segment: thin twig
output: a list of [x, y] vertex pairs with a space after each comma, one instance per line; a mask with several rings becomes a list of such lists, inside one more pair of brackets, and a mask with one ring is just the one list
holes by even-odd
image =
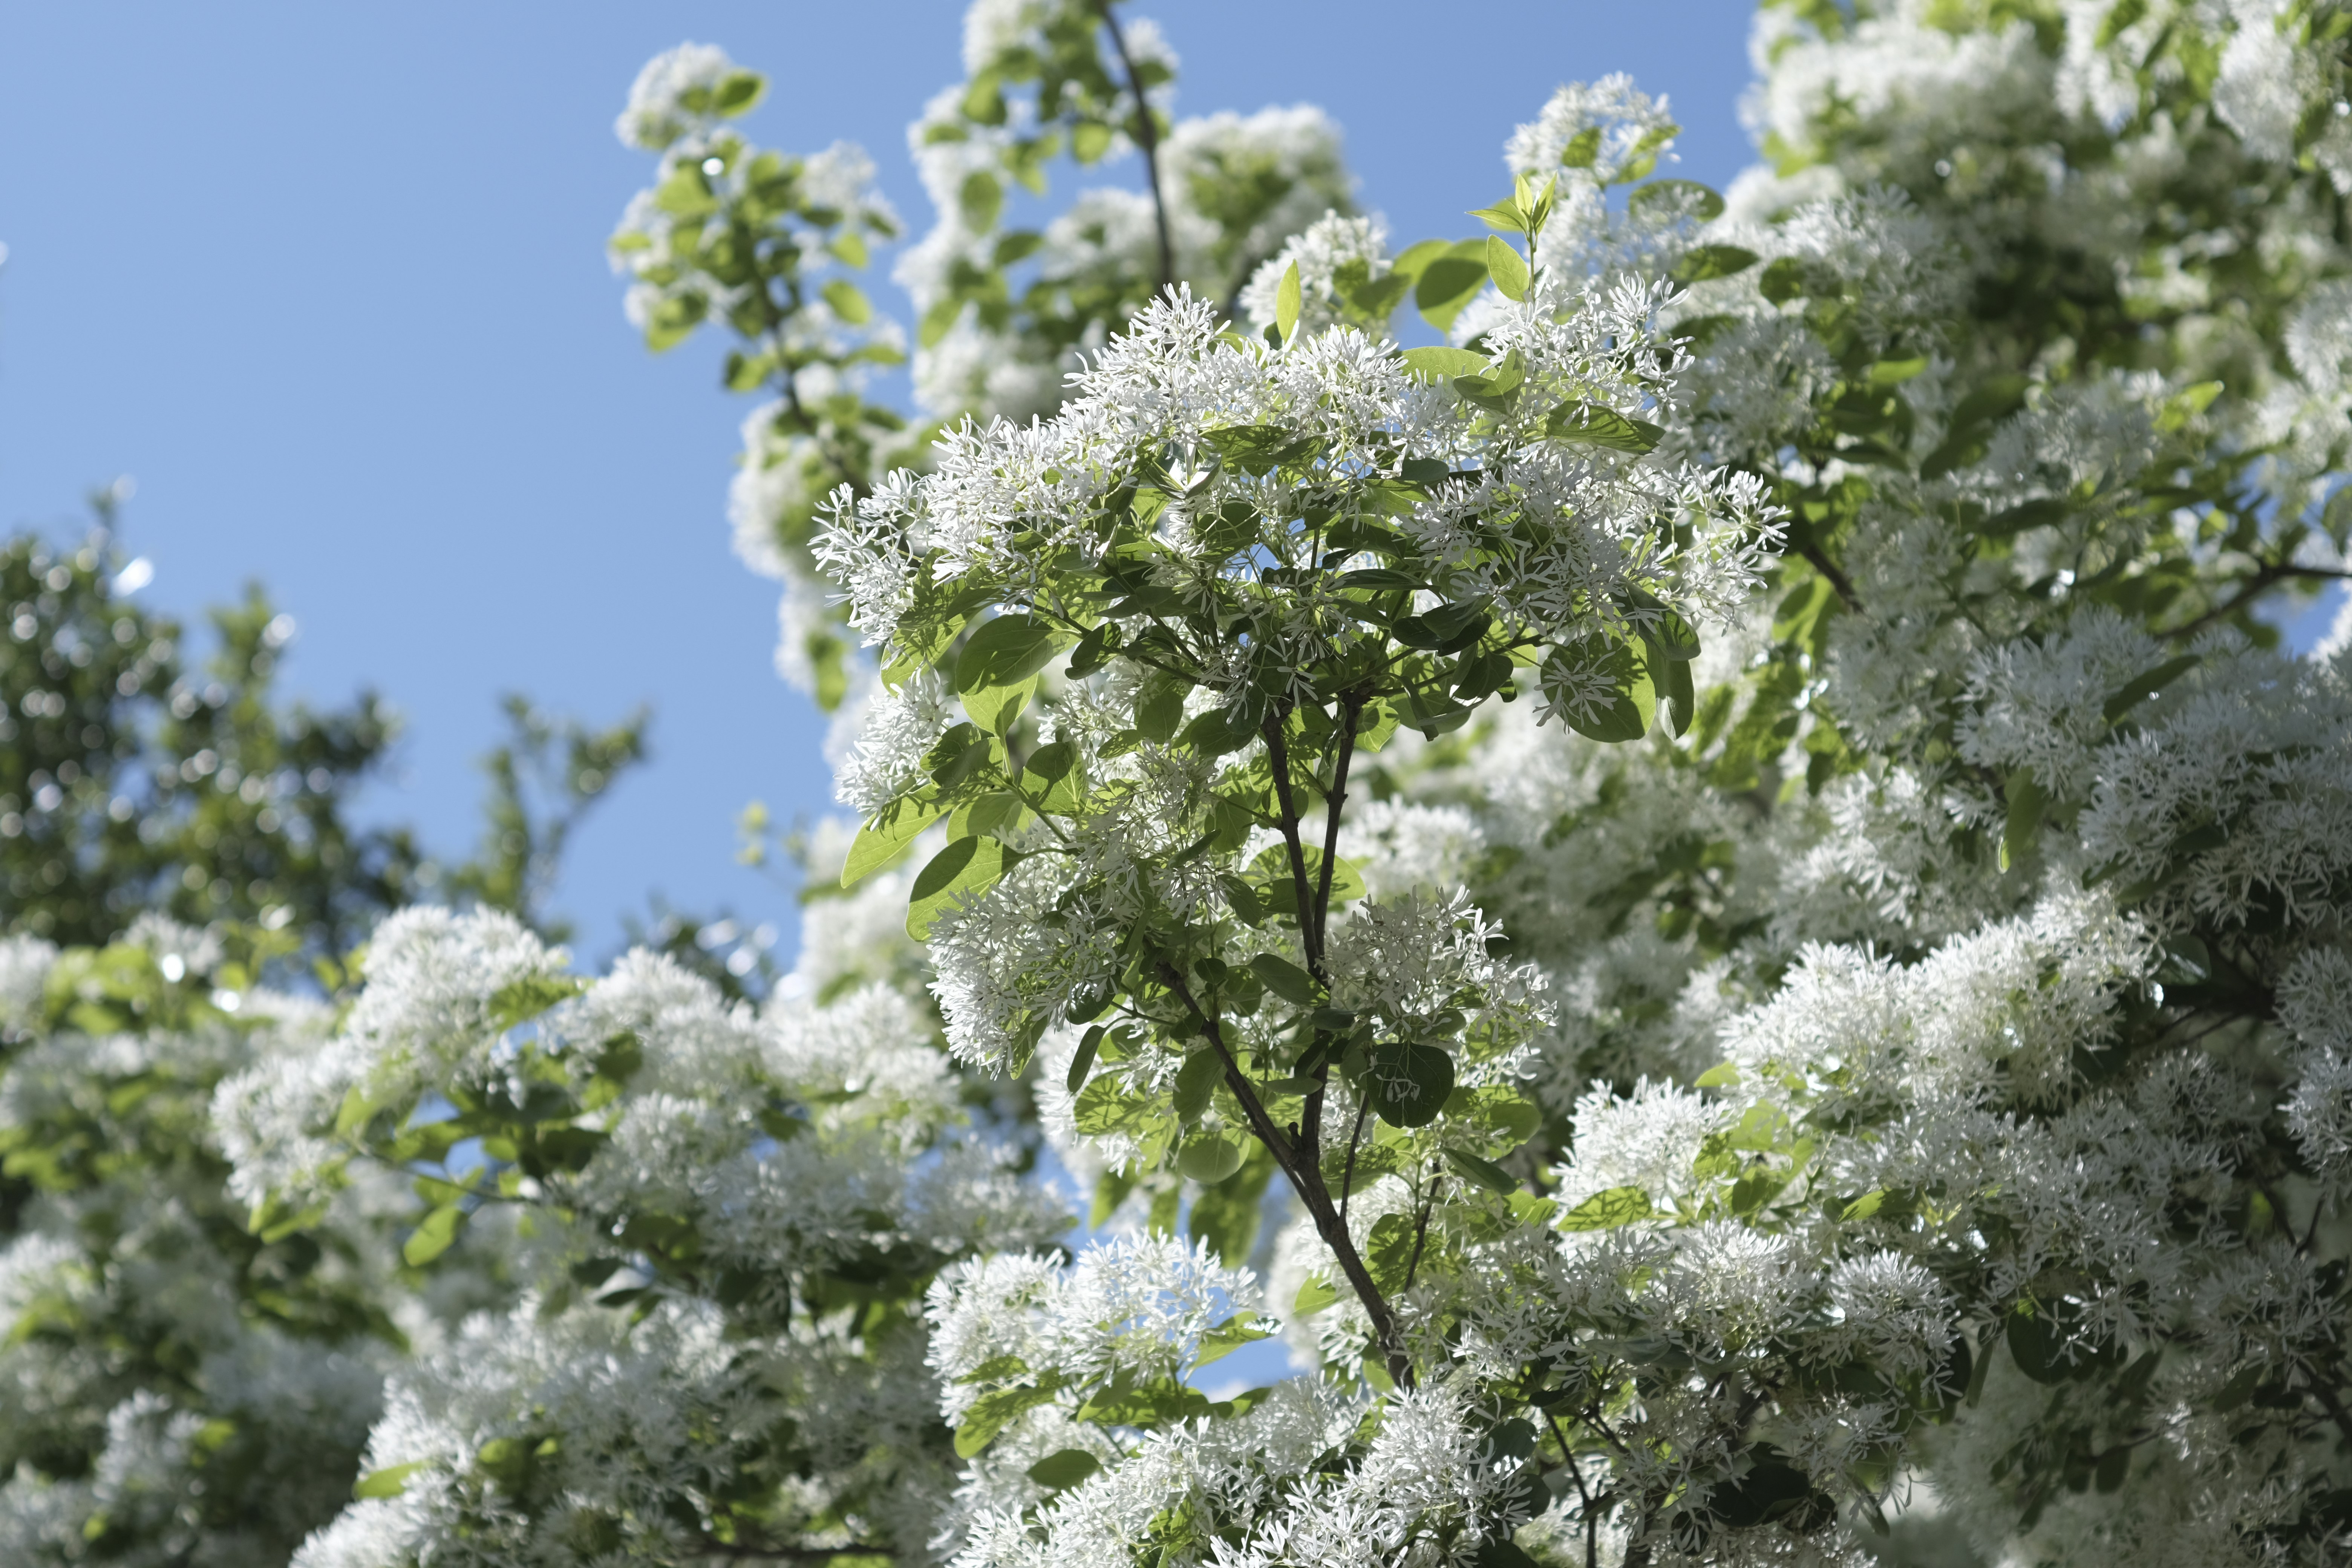
[[2168, 640], [2178, 640], [2190, 636], [2215, 622], [2235, 615], [2280, 583], [2294, 579], [2336, 581], [2352, 578], [2352, 571], [2275, 563], [2259, 568], [2245, 583], [2245, 586], [2231, 598], [2183, 625], [2159, 634]]
[[1359, 1110], [1352, 1128], [1345, 1162], [1340, 1203], [1341, 1216], [1344, 1224], [1352, 1190], [1352, 1176], [1362, 1128], [1370, 1108], [1369, 1096], [1360, 1098]]
[[1544, 1417], [1561, 1450], [1565, 1465], [1578, 1491], [1587, 1538], [1587, 1568], [1598, 1568], [1597, 1549], [1597, 1515], [1574, 1453], [1557, 1419], [1549, 1409], [1544, 1409]]
[[1158, 163], [1159, 131], [1138, 70], [1112, 9], [1114, 0], [1097, 0], [1097, 8], [1127, 76], [1129, 91], [1135, 101], [1134, 136], [1144, 161], [1153, 203], [1159, 257], [1159, 292], [1165, 293], [1176, 282], [1171, 230]]
[[1417, 1217], [1414, 1246], [1401, 1290], [1409, 1290], [1417, 1273], [1417, 1268], [1424, 1248], [1428, 1225], [1434, 1201], [1434, 1185], [1433, 1181], [1431, 1194], [1423, 1201]]

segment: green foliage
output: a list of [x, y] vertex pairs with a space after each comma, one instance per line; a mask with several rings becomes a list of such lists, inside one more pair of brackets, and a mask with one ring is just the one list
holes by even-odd
[[[402, 1352], [383, 1225], [347, 1212], [257, 1234], [226, 1190], [229, 1167], [211, 1123], [211, 1099], [219, 1080], [313, 1027], [303, 1007], [251, 989], [255, 974], [293, 949], [292, 933], [222, 923], [212, 936], [149, 921], [143, 939], [58, 952], [33, 1013], [0, 1028], [0, 1092], [11, 1109], [0, 1138], [0, 1215], [22, 1266], [0, 1345], [0, 1375], [11, 1389], [43, 1388], [38, 1401], [12, 1394], [0, 1433], [0, 1464], [77, 1518], [94, 1554], [135, 1555], [176, 1532], [255, 1562], [282, 1561], [347, 1499], [377, 1397], [371, 1366]], [[146, 1471], [147, 1498], [92, 1490], [94, 1476], [142, 1437], [117, 1423], [137, 1409], [142, 1420], [196, 1434], [177, 1460]], [[239, 1366], [274, 1366], [277, 1383], [239, 1373]]]
[[647, 714], [642, 710], [606, 730], [592, 730], [576, 720], [547, 714], [522, 697], [510, 695], [502, 700], [510, 737], [481, 760], [490, 782], [483, 841], [476, 856], [446, 874], [447, 889], [459, 900], [507, 910], [560, 937], [569, 928], [547, 916], [544, 906], [571, 835], [586, 812], [602, 799], [620, 773], [645, 758]]
[[0, 668], [0, 928], [68, 943], [105, 943], [150, 910], [200, 925], [215, 919], [256, 922], [295, 934], [312, 953], [337, 953], [418, 889], [422, 857], [405, 831], [357, 829], [346, 819], [350, 795], [383, 763], [396, 731], [390, 711], [370, 692], [348, 709], [321, 713], [276, 701], [273, 682], [294, 625], [253, 587], [243, 605], [214, 612], [218, 651], [198, 670], [184, 662], [184, 629], [113, 587], [128, 563], [111, 534], [113, 499], [101, 495], [100, 523], [76, 550], [57, 550], [28, 533], [0, 545], [0, 607], [8, 616]]

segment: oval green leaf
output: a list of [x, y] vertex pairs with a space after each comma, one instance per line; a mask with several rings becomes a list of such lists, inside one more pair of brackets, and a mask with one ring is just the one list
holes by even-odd
[[1489, 235], [1486, 246], [1486, 268], [1497, 289], [1507, 298], [1516, 301], [1525, 299], [1530, 284], [1530, 275], [1526, 261], [1513, 247], [1499, 235]]
[[1058, 648], [1076, 639], [1065, 639], [1052, 628], [1026, 615], [1006, 615], [991, 619], [974, 631], [959, 658], [955, 672], [955, 689], [967, 694], [988, 687], [1013, 686], [1042, 669]]
[[918, 876], [912, 890], [906, 924], [908, 934], [917, 941], [926, 941], [935, 919], [957, 899], [976, 896], [995, 883], [1018, 858], [993, 838], [976, 837], [951, 842], [929, 862]]
[[840, 885], [845, 888], [897, 861], [910, 848], [917, 837], [941, 816], [941, 809], [934, 803], [921, 803], [903, 798], [886, 806], [872, 821], [861, 826], [851, 846], [841, 874]]
[[1562, 1231], [1578, 1232], [1614, 1228], [1649, 1217], [1654, 1211], [1648, 1194], [1638, 1186], [1628, 1185], [1608, 1189], [1591, 1195], [1561, 1216], [1555, 1226]]

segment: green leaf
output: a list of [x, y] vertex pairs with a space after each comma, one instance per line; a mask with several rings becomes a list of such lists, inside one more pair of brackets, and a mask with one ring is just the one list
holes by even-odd
[[[1312, 439], [1300, 440], [1290, 431], [1276, 426], [1250, 425], [1228, 426], [1203, 432], [1203, 437], [1223, 462], [1254, 477], [1263, 477], [1283, 464], [1306, 456], [1315, 447]], [[1229, 520], [1234, 530], [1234, 537], [1211, 548], [1221, 554], [1255, 542], [1258, 530], [1255, 518], [1237, 515]]]
[[1488, 271], [1499, 291], [1507, 298], [1515, 301], [1525, 300], [1531, 279], [1526, 261], [1513, 247], [1498, 234], [1487, 237], [1486, 260]]
[[402, 1495], [410, 1478], [429, 1467], [429, 1461], [419, 1460], [377, 1469], [361, 1477], [352, 1489], [352, 1499], [359, 1500], [394, 1498]]
[[1223, 1074], [1223, 1063], [1214, 1047], [1204, 1047], [1192, 1052], [1179, 1068], [1173, 1089], [1173, 1103], [1180, 1123], [1189, 1126], [1198, 1121], [1209, 1108]]
[[906, 925], [908, 934], [918, 942], [926, 941], [937, 916], [961, 897], [976, 896], [993, 885], [1018, 858], [995, 839], [975, 837], [952, 842], [932, 858], [917, 878], [912, 889]]
[[971, 1458], [981, 1453], [1014, 1420], [1028, 1410], [1049, 1402], [1060, 1384], [1059, 1374], [1048, 1372], [1035, 1386], [1018, 1386], [996, 1390], [982, 1395], [968, 1409], [963, 1423], [955, 1430], [954, 1449], [959, 1458]]
[[1199, 1342], [1199, 1348], [1192, 1363], [1196, 1371], [1249, 1344], [1271, 1337], [1272, 1331], [1259, 1326], [1238, 1314], [1225, 1320], [1205, 1331]]
[[1678, 179], [1662, 179], [1644, 184], [1633, 191], [1628, 198], [1628, 211], [1638, 213], [1650, 206], [1681, 201], [1689, 204], [1690, 216], [1700, 221], [1710, 221], [1721, 216], [1725, 209], [1725, 199], [1712, 189], [1699, 183]]
[[500, 1034], [587, 990], [587, 983], [576, 977], [537, 973], [510, 983], [494, 993], [489, 1001], [488, 1027]]
[[1498, 407], [1524, 383], [1526, 362], [1517, 349], [1514, 349], [1486, 374], [1456, 376], [1452, 385], [1458, 394]]
[[1591, 1195], [1563, 1215], [1556, 1223], [1556, 1228], [1571, 1233], [1615, 1228], [1649, 1217], [1654, 1211], [1648, 1194], [1638, 1186], [1628, 1185], [1608, 1189]]
[[1745, 1473], [1727, 1484], [1718, 1483], [1707, 1493], [1707, 1510], [1719, 1521], [1735, 1529], [1746, 1529], [1787, 1519], [1795, 1528], [1799, 1521], [1834, 1518], [1834, 1503], [1815, 1490], [1807, 1473], [1783, 1461], [1769, 1445], [1759, 1444], [1753, 1453], [1760, 1457]]
[[967, 301], [960, 295], [950, 293], [936, 300], [919, 321], [918, 342], [923, 348], [934, 347], [944, 339], [962, 312]]
[[1439, 1116], [1454, 1084], [1455, 1071], [1452, 1055], [1441, 1047], [1404, 1041], [1376, 1042], [1367, 1052], [1368, 1065], [1362, 1087], [1374, 1110], [1385, 1121], [1399, 1127], [1416, 1128], [1428, 1125]]
[[887, 805], [871, 822], [863, 825], [853, 841], [841, 874], [840, 885], [845, 888], [896, 862], [910, 848], [917, 837], [942, 815], [942, 809], [936, 802], [923, 803], [903, 798]]
[[728, 118], [737, 117], [755, 107], [765, 95], [766, 79], [757, 71], [739, 70], [725, 78], [719, 85], [712, 97], [712, 109], [719, 116]]
[[347, 1090], [341, 1103], [334, 1125], [334, 1131], [339, 1137], [351, 1138], [365, 1127], [381, 1108], [362, 1086], [355, 1085]]
[[1347, 289], [1345, 297], [1349, 307], [1376, 321], [1385, 322], [1413, 287], [1414, 279], [1392, 271], [1380, 278], [1370, 279]]
[[433, 1209], [411, 1234], [403, 1246], [403, 1258], [412, 1267], [422, 1267], [449, 1249], [467, 1216], [466, 1210], [453, 1202]]
[[1468, 214], [1499, 233], [1525, 234], [1528, 226], [1528, 216], [1515, 195], [1488, 207], [1474, 211]]
[[1310, 1274], [1303, 1280], [1291, 1306], [1291, 1316], [1300, 1318], [1312, 1316], [1340, 1300], [1340, 1292], [1320, 1275]]
[[1700, 1075], [1695, 1081], [1696, 1088], [1736, 1087], [1741, 1080], [1741, 1072], [1737, 1064], [1729, 1060], [1717, 1064]]
[[[1273, 845], [1259, 852], [1247, 869], [1251, 879], [1262, 886], [1270, 913], [1297, 916], [1298, 912], [1297, 882], [1292, 875], [1286, 846]], [[1343, 856], [1334, 860], [1330, 896], [1334, 905], [1363, 898], [1367, 890], [1360, 871]], [[1310, 891], [1318, 884], [1322, 861], [1321, 847], [1306, 846], [1302, 858]]]
[[1473, 1559], [1475, 1568], [1540, 1568], [1538, 1562], [1511, 1541], [1497, 1538], [1487, 1540], [1480, 1544]]
[[1977, 531], [1987, 538], [2004, 538], [2034, 528], [2055, 525], [2065, 518], [2069, 509], [2063, 500], [2053, 498], [2043, 498], [2025, 502], [1993, 516], [1977, 525]]
[[1416, 307], [1426, 321], [1442, 332], [1449, 329], [1462, 310], [1482, 290], [1488, 279], [1484, 239], [1459, 242], [1448, 248], [1447, 253], [1429, 262], [1421, 271], [1416, 281], [1413, 297]]
[[1178, 1169], [1181, 1174], [1204, 1185], [1211, 1185], [1223, 1181], [1239, 1170], [1244, 1153], [1235, 1140], [1220, 1134], [1198, 1133], [1185, 1141], [1178, 1152]]
[[1759, 277], [1758, 285], [1759, 293], [1768, 300], [1778, 305], [1806, 293], [1811, 286], [1803, 263], [1794, 257], [1782, 257], [1769, 263]]
[[2200, 661], [2200, 655], [2180, 655], [2158, 664], [2126, 681], [2109, 696], [2103, 706], [2103, 714], [2108, 723], [2115, 724], [2141, 701], [2154, 697], [2171, 682], [2196, 667]]
[[2221, 381], [2208, 381], [2192, 384], [2167, 399], [2156, 419], [2157, 429], [2165, 434], [2176, 433], [2185, 427], [2191, 419], [2204, 412], [2224, 388]]
[[845, 265], [861, 269], [868, 266], [870, 258], [868, 248], [862, 236], [853, 229], [845, 229], [828, 242], [824, 248]]
[[1485, 356], [1467, 350], [1441, 346], [1427, 346], [1406, 351], [1401, 355], [1410, 372], [1432, 382], [1449, 376], [1482, 374], [1491, 368], [1491, 362]]
[[1002, 184], [991, 174], [984, 170], [972, 172], [963, 182], [958, 195], [959, 209], [966, 227], [976, 234], [985, 234], [993, 228], [1002, 210], [1003, 195]]
[[2074, 1366], [2061, 1356], [2063, 1337], [2046, 1314], [2016, 1310], [2008, 1314], [2004, 1334], [2016, 1364], [2031, 1380], [2049, 1385], [2067, 1381]]
[[1868, 374], [1868, 384], [1874, 390], [1884, 390], [1908, 381], [1924, 373], [1929, 363], [1925, 355], [1899, 360], [1882, 360], [1872, 364]]
[[1449, 1147], [1444, 1151], [1445, 1157], [1466, 1180], [1491, 1192], [1507, 1195], [1519, 1189], [1519, 1183], [1500, 1167], [1480, 1157]]
[[1091, 1396], [1076, 1414], [1077, 1420], [1105, 1425], [1145, 1426], [1206, 1415], [1210, 1406], [1205, 1395], [1179, 1383], [1164, 1379], [1137, 1386], [1124, 1375]]
[[1005, 685], [991, 685], [961, 694], [961, 703], [971, 722], [982, 731], [1001, 738], [1008, 736], [1025, 706], [1037, 690], [1040, 676], [1034, 675]]
[[954, 685], [959, 694], [1017, 683], [1043, 669], [1057, 650], [1076, 641], [1026, 614], [1002, 615], [982, 624], [970, 637], [957, 662]]
[[850, 325], [861, 325], [872, 318], [872, 308], [869, 300], [855, 284], [845, 279], [835, 279], [827, 282], [820, 292], [840, 320]]
[[2021, 374], [1995, 375], [1964, 396], [1955, 409], [1950, 423], [1954, 429], [1996, 424], [2022, 407], [2032, 384], [2031, 377]]
[[1583, 690], [1598, 679], [1612, 689], [1608, 705], [1580, 713], [1574, 706], [1562, 703], [1562, 719], [1577, 731], [1602, 743], [1619, 743], [1639, 739], [1647, 732], [1655, 711], [1656, 693], [1644, 661], [1630, 647], [1615, 639], [1596, 635], [1584, 637], [1548, 654], [1542, 669], [1545, 686]]
[[1483, 636], [1492, 623], [1486, 601], [1482, 599], [1440, 605], [1425, 613], [1401, 618], [1391, 625], [1391, 633], [1405, 647], [1444, 652], [1456, 652]]
[[1145, 679], [1138, 695], [1135, 711], [1135, 727], [1142, 738], [1163, 745], [1172, 740], [1182, 722], [1187, 687], [1184, 683], [1163, 671], [1154, 671]]
[[1100, 1462], [1095, 1455], [1083, 1449], [1065, 1448], [1047, 1456], [1029, 1468], [1025, 1474], [1034, 1482], [1054, 1490], [1063, 1490], [1085, 1481], [1100, 1469]]
[[1759, 258], [1756, 253], [1739, 247], [1726, 245], [1705, 245], [1687, 251], [1676, 261], [1670, 274], [1675, 282], [1685, 285], [1735, 275], [1755, 265]]
[[1426, 585], [1421, 576], [1387, 568], [1366, 568], [1345, 573], [1333, 581], [1334, 588], [1368, 590], [1376, 592], [1412, 591]]
[[698, 292], [665, 296], [656, 302], [648, 316], [645, 334], [648, 348], [656, 353], [665, 352], [687, 339], [709, 314], [709, 301]]
[[1241, 749], [1257, 736], [1258, 729], [1247, 702], [1237, 701], [1228, 707], [1207, 710], [1195, 717], [1178, 738], [1205, 758], [1218, 756]]
[[2010, 776], [2006, 784], [2007, 810], [1998, 867], [2005, 874], [2035, 841], [2042, 816], [2049, 804], [2048, 795], [2030, 772], [2021, 769]]
[[1883, 1205], [1887, 1195], [1885, 1189], [1874, 1188], [1846, 1205], [1842, 1212], [1842, 1218], [1849, 1222], [1867, 1219], [1875, 1214]]
[[1295, 258], [1286, 268], [1278, 285], [1276, 307], [1276, 323], [1286, 344], [1294, 340], [1298, 328], [1302, 309], [1302, 294], [1299, 268]]
[[1277, 954], [1262, 952], [1250, 959], [1248, 967], [1267, 990], [1297, 1006], [1311, 1006], [1320, 1000], [1321, 990], [1307, 973]]
[[1100, 1044], [1107, 1033], [1107, 1026], [1097, 1024], [1087, 1029], [1073, 1057], [1066, 1079], [1066, 1091], [1075, 1097], [1081, 1091], [1096, 1060]]
[[1556, 438], [1638, 455], [1655, 449], [1665, 433], [1660, 426], [1622, 415], [1601, 405], [1579, 400], [1564, 403], [1553, 411], [1546, 422], [1547, 434]]
[[1043, 815], [1067, 816], [1076, 811], [1079, 797], [1078, 753], [1074, 743], [1059, 740], [1041, 747], [1032, 753], [1019, 779], [1022, 795]]
[[1602, 135], [1601, 127], [1595, 125], [1581, 130], [1568, 141], [1563, 147], [1560, 160], [1562, 166], [1575, 168], [1592, 168], [1597, 162], [1601, 145]]
[[1391, 274], [1417, 281], [1429, 264], [1452, 251], [1452, 243], [1440, 239], [1428, 239], [1414, 244], [1394, 258], [1391, 264]]
[[1091, 1138], [1123, 1132], [1147, 1143], [1166, 1131], [1168, 1117], [1164, 1107], [1130, 1094], [1115, 1075], [1099, 1075], [1091, 1079], [1080, 1092], [1072, 1111], [1076, 1129]]

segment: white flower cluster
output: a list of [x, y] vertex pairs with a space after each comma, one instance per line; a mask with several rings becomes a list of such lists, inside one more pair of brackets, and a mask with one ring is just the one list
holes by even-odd
[[1359, 284], [1379, 279], [1391, 269], [1385, 225], [1376, 217], [1349, 216], [1328, 211], [1257, 268], [1239, 296], [1241, 313], [1259, 334], [1276, 323], [1278, 297], [1284, 278], [1294, 264], [1299, 270], [1303, 306], [1298, 330], [1311, 334], [1339, 322], [1347, 311], [1339, 291], [1342, 268], [1360, 268]]
[[241, 991], [234, 1015], [208, 1005], [223, 948], [215, 936], [145, 916], [124, 940], [100, 952], [12, 936], [0, 946], [0, 1139], [16, 1187], [0, 1269], [0, 1558], [26, 1564], [67, 1564], [100, 1549], [129, 1562], [279, 1563], [344, 1501], [399, 1339], [430, 1346], [442, 1330], [427, 1302], [403, 1288], [383, 1209], [398, 1198], [379, 1184], [354, 1187], [320, 1217], [319, 1241], [289, 1247], [246, 1237], [216, 1175], [222, 1153], [203, 1116], [212, 1085], [224, 1072], [278, 1069], [316, 1047], [328, 1024], [322, 1008], [256, 988]]
[[[1507, 1562], [1499, 1540], [1570, 1562], [1861, 1562], [1856, 1528], [1924, 1477], [1983, 1561], [2326, 1562], [2343, 1536], [2341, 1203], [2352, 1161], [2352, 710], [2340, 641], [2303, 661], [2265, 647], [2258, 595], [2341, 573], [2351, 302], [2335, 212], [2352, 157], [2334, 21], [2272, 0], [2082, 0], [2032, 16], [1914, 1], [1763, 13], [1750, 116], [1771, 158], [1727, 194], [1648, 179], [1673, 147], [1668, 108], [1621, 78], [1560, 90], [1505, 154], [1554, 205], [1528, 259], [1453, 320], [1456, 357], [1407, 359], [1353, 313], [1395, 269], [1378, 222], [1350, 215], [1336, 132], [1313, 110], [1178, 123], [1158, 150], [1177, 293], [1120, 321], [1157, 279], [1160, 219], [1144, 192], [1087, 192], [1017, 241], [1003, 213], [1051, 114], [1015, 91], [1069, 32], [1051, 0], [986, 0], [967, 19], [967, 85], [933, 101], [915, 142], [940, 226], [900, 268], [925, 317], [919, 395], [950, 418], [926, 471], [839, 489], [814, 552], [891, 673], [840, 759], [840, 799], [929, 865], [915, 921], [953, 1057], [1045, 1076], [1027, 1102], [1118, 1235], [1066, 1262], [982, 1216], [949, 1231], [905, 1198], [898, 1235], [978, 1240], [929, 1289], [925, 1354], [967, 1463], [934, 1544], [957, 1563]], [[704, 1226], [719, 1257], [823, 1257], [853, 1192], [880, 1192], [946, 1112], [913, 1103], [762, 1146], [703, 1081], [768, 1086], [762, 1017], [696, 1071], [609, 1113], [609, 1143], [563, 1188], [614, 1214], [646, 1194]], [[922, 963], [898, 921], [914, 879], [887, 871], [829, 905], [803, 982], [828, 1012]], [[1244, 1253], [1271, 1263], [1284, 1339], [1318, 1373], [1213, 1403], [1202, 1363], [1270, 1326]], [[913, 1016], [904, 994], [867, 993], [827, 1069], [850, 1095], [857, 1050]], [[1412, 701], [1359, 713], [1366, 648], [1422, 681]], [[1475, 613], [1527, 635], [1502, 676], [1477, 686]], [[1328, 920], [1300, 915], [1314, 853], [1343, 860]], [[951, 1190], [983, 1217], [997, 1188], [963, 1144]], [[1362, 742], [1343, 801], [1327, 748], [1331, 709]], [[543, 1014], [549, 1039], [588, 1038], [594, 991]], [[1286, 345], [1264, 341], [1293, 266], [1303, 311]]]
[[[545, 1164], [483, 1194], [473, 1223], [488, 1223], [501, 1197], [529, 1205], [534, 1239], [514, 1260], [540, 1269], [539, 1293], [511, 1309], [474, 1314], [449, 1347], [402, 1368], [369, 1451], [373, 1472], [390, 1478], [304, 1549], [303, 1563], [392, 1565], [453, 1550], [587, 1563], [612, 1551], [658, 1554], [687, 1550], [709, 1530], [676, 1506], [689, 1498], [707, 1514], [766, 1468], [800, 1463], [776, 1448], [772, 1428], [790, 1413], [800, 1453], [822, 1458], [771, 1526], [785, 1540], [845, 1531], [919, 1540], [942, 1478], [912, 1457], [936, 1415], [911, 1316], [832, 1310], [830, 1294], [892, 1269], [919, 1280], [940, 1262], [973, 1249], [1019, 1251], [1050, 1239], [1066, 1222], [1053, 1194], [1018, 1181], [1002, 1152], [979, 1141], [940, 1142], [961, 1111], [925, 1011], [888, 984], [853, 985], [822, 1005], [779, 1002], [763, 1014], [724, 1005], [709, 984], [653, 953], [632, 952], [593, 984], [571, 979], [565, 957], [500, 912], [414, 909], [387, 920], [367, 952], [365, 985], [333, 1041], [225, 1083], [216, 1111], [238, 1158], [235, 1184], [260, 1202], [320, 1190], [386, 1159], [370, 1127], [380, 1110], [398, 1133], [432, 1124], [435, 1104], [554, 1117], [552, 1132], [509, 1124], [492, 1141], [537, 1137]], [[805, 963], [791, 993], [834, 983]], [[455, 1170], [445, 1185], [468, 1190], [478, 1178]]]
[[[1164, 215], [1174, 281], [1217, 300], [1234, 296], [1262, 262], [1328, 209], [1346, 206], [1354, 184], [1341, 159], [1339, 127], [1309, 105], [1175, 121], [1156, 146], [1158, 196], [1120, 184], [1084, 188], [1034, 234], [1028, 309], [1055, 321], [1049, 330], [1006, 319], [969, 289], [971, 279], [1001, 270], [1007, 235], [995, 201], [971, 198], [1026, 180], [1019, 162], [1038, 134], [1038, 105], [1018, 98], [994, 123], [969, 118], [967, 89], [949, 88], [934, 98], [909, 130], [909, 150], [938, 216], [932, 230], [902, 255], [893, 274], [911, 297], [919, 318], [939, 321], [915, 355], [917, 400], [935, 416], [1021, 417], [1051, 412], [1062, 400], [1066, 375], [1119, 323], [1093, 302], [1105, 296], [1141, 303], [1158, 287], [1160, 228]], [[966, 16], [963, 59], [974, 81], [994, 80], [1012, 59], [1016, 81], [1052, 52], [1048, 26], [1069, 30], [1068, 5], [1025, 0], [1020, 4], [976, 4]], [[1125, 57], [1141, 69], [1172, 74], [1178, 60], [1156, 26], [1145, 19], [1121, 20]], [[1124, 128], [1134, 111], [1132, 95], [1123, 85], [1104, 122]], [[1115, 160], [1133, 151], [1129, 133], [1118, 128], [1106, 138], [1097, 154]], [[1162, 84], [1143, 93], [1153, 112], [1169, 118], [1173, 89]]]

